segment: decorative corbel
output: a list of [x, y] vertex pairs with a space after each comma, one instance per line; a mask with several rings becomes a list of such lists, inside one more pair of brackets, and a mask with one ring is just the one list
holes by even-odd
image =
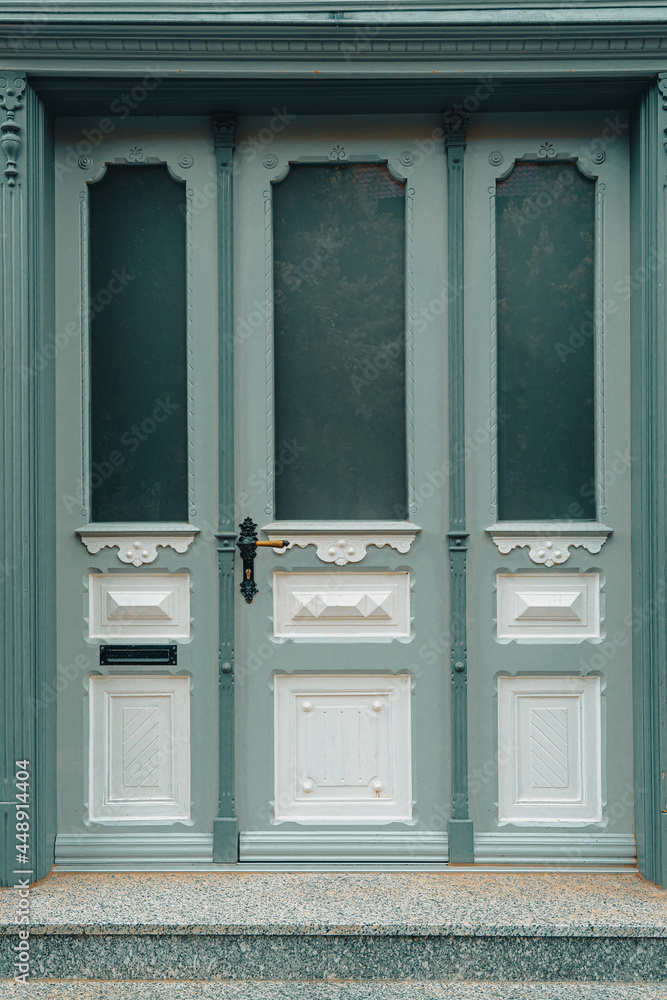
[[214, 146], [216, 149], [225, 148], [233, 150], [235, 145], [235, 136], [237, 121], [235, 115], [226, 113], [219, 113], [214, 115], [212, 123], [214, 139]]
[[6, 166], [4, 172], [9, 187], [14, 187], [18, 173], [17, 160], [22, 141], [20, 135], [21, 127], [15, 120], [16, 112], [21, 109], [26, 83], [25, 77], [11, 75], [7, 77], [0, 77], [0, 108], [4, 110], [6, 114], [5, 121], [0, 124], [0, 145], [6, 157]]
[[[658, 75], [658, 88], [662, 102], [663, 111], [667, 111], [667, 73], [663, 73]], [[663, 139], [663, 146], [667, 154], [667, 139]], [[667, 126], [662, 130], [667, 136]]]
[[443, 113], [442, 120], [446, 147], [459, 146], [465, 147], [467, 130], [469, 125], [469, 115], [458, 108], [450, 108]]

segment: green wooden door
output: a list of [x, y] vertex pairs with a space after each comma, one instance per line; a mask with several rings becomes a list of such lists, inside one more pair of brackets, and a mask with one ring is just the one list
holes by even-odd
[[213, 818], [218, 814], [218, 585], [217, 374], [218, 358], [216, 166], [210, 119], [136, 119], [130, 121], [62, 120], [58, 122], [56, 164], [57, 318], [57, 371], [58, 665], [58, 863], [73, 866], [210, 862]]
[[[628, 317], [627, 129], [615, 115], [477, 116], [446, 159], [438, 116], [273, 117], [239, 119], [171, 119], [59, 123], [56, 167], [58, 455], [59, 785], [58, 862], [74, 867], [297, 860], [445, 862], [453, 800], [464, 829], [454, 860], [469, 860], [470, 809], [476, 859], [616, 864], [634, 856], [630, 697]], [[246, 580], [231, 529], [249, 517], [257, 527], [260, 545]], [[466, 516], [450, 521], [449, 490], [466, 476]], [[465, 363], [447, 363], [459, 314]], [[452, 398], [464, 404], [460, 440], [451, 413]]]
[[480, 116], [470, 124], [466, 154], [467, 388], [469, 401], [468, 462], [470, 543], [468, 593], [473, 625], [469, 626], [470, 798], [478, 858], [590, 863], [629, 862], [634, 856], [633, 828], [630, 549], [630, 475], [635, 459], [630, 449], [629, 298], [641, 277], [629, 275], [628, 120], [613, 114]]
[[[260, 538], [289, 540], [288, 550], [258, 549], [254, 567], [259, 591], [250, 605], [240, 599], [236, 613], [237, 782], [241, 860], [445, 860], [450, 791], [448, 639], [447, 461], [444, 197], [442, 157], [431, 137], [438, 120], [417, 117], [300, 119], [277, 133], [261, 118], [242, 122], [237, 138], [235, 190], [236, 310], [236, 479], [241, 511], [260, 524]], [[434, 649], [432, 661], [418, 658], [417, 649]], [[256, 156], [247, 155], [258, 141], [266, 143]]]

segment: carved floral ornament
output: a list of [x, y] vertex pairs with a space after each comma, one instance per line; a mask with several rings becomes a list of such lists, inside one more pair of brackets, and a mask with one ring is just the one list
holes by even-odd
[[157, 547], [169, 547], [179, 554], [185, 553], [200, 530], [189, 525], [184, 527], [176, 526], [172, 527], [166, 526], [160, 529], [148, 528], [141, 530], [110, 528], [100, 525], [78, 529], [77, 533], [90, 554], [97, 554], [104, 548], [118, 548], [117, 554], [120, 561], [138, 567], [155, 561], [158, 555]]
[[421, 528], [409, 522], [371, 522], [367, 524], [350, 522], [338, 524], [295, 522], [280, 522], [266, 525], [263, 529], [270, 539], [289, 538], [289, 547], [274, 550], [279, 555], [294, 547], [316, 546], [317, 557], [322, 561], [340, 566], [360, 562], [365, 558], [369, 546], [383, 547], [388, 546], [403, 554], [408, 552]]
[[[658, 87], [662, 100], [662, 105], [664, 110], [667, 110], [667, 76], [661, 74], [658, 79]], [[667, 154], [667, 138], [663, 142], [663, 146]], [[667, 127], [663, 129], [666, 136], [667, 134]]]
[[0, 106], [6, 113], [5, 121], [0, 126], [1, 137], [0, 144], [6, 158], [5, 176], [9, 187], [14, 187], [18, 173], [17, 160], [21, 145], [20, 126], [15, 119], [16, 113], [22, 106], [22, 101], [27, 83], [23, 77], [8, 77], [0, 77]]
[[534, 563], [548, 567], [560, 565], [570, 559], [570, 548], [583, 548], [593, 555], [599, 553], [613, 529], [601, 524], [579, 527], [573, 524], [562, 529], [547, 525], [527, 525], [504, 523], [499, 523], [486, 529], [501, 554], [506, 555], [516, 548], [529, 548], [528, 555]]

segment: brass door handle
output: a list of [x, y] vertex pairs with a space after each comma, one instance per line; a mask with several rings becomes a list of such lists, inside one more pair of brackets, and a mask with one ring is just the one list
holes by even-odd
[[257, 547], [285, 548], [290, 544], [288, 540], [283, 539], [269, 540], [257, 540], [257, 525], [250, 517], [246, 517], [240, 525], [240, 535], [236, 543], [243, 561], [243, 577], [239, 587], [247, 603], [251, 603], [254, 597], [259, 591], [254, 579], [254, 563]]

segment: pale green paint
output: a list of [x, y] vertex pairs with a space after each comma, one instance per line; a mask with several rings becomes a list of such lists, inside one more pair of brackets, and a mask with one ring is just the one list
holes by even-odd
[[[387, 79], [401, 98], [408, 92], [404, 72], [427, 73], [431, 91], [433, 62], [443, 92], [443, 106], [469, 92], [460, 83], [462, 65], [468, 78], [491, 75], [499, 86], [495, 99], [509, 107], [520, 99], [523, 86], [549, 104], [574, 80], [579, 88], [579, 101], [604, 101], [604, 96], [630, 73], [647, 78], [665, 68], [660, 39], [664, 36], [665, 3], [618, 8], [582, 0], [583, 15], [569, 8], [559, 12], [563, 28], [545, 21], [543, 12], [518, 4], [506, 9], [502, 17], [485, 15], [470, 4], [468, 13], [450, 10], [392, 14], [396, 24], [388, 23], [385, 11], [373, 40], [395, 44], [393, 52], [376, 43], [371, 52], [358, 24], [326, 23], [326, 15], [304, 16], [297, 28], [297, 17], [286, 18], [281, 25], [261, 24], [262, 14], [255, 18], [255, 35], [299, 39], [288, 57], [269, 63], [262, 52], [250, 54], [239, 47], [232, 57], [235, 73], [266, 77], [264, 96], [254, 91], [270, 110], [279, 92], [277, 74], [284, 69], [308, 82], [321, 63], [301, 41], [307, 32], [315, 44], [339, 40], [337, 54], [329, 47], [326, 66], [332, 78], [374, 77]], [[636, 584], [641, 603], [657, 595], [664, 563], [664, 518], [660, 514], [664, 488], [664, 410], [660, 354], [664, 327], [664, 268], [656, 269], [636, 297], [637, 313], [633, 315], [633, 330], [642, 330], [642, 347], [637, 358], [634, 380], [637, 413], [641, 415], [640, 443], [642, 460], [632, 468], [637, 500], [634, 525]], [[118, 4], [93, 10], [101, 24], [86, 27], [60, 5], [57, 13], [47, 15], [61, 25], [43, 27], [44, 11], [30, 29], [0, 40], [4, 65], [59, 75], [55, 84], [79, 102], [92, 100], [86, 83], [82, 92], [75, 76], [100, 74], [137, 77], [137, 83], [154, 65], [154, 55], [147, 57], [138, 46], [113, 52], [98, 37], [122, 39], [129, 32], [121, 17], [114, 23], [104, 22], [108, 9], [143, 18], [140, 8]], [[664, 710], [664, 640], [661, 623], [656, 618], [637, 649], [635, 665], [635, 762], [644, 761], [636, 773], [637, 784], [656, 789], [637, 808], [637, 830], [640, 841], [640, 863], [647, 876], [659, 879], [659, 740], [658, 709]], [[160, 65], [166, 67], [161, 94], [165, 101], [175, 100], [177, 86], [181, 108], [192, 98], [183, 98], [189, 77], [207, 78], [205, 88], [196, 83], [190, 94], [197, 94], [188, 109], [201, 108], [210, 80], [228, 72], [229, 61], [221, 58], [222, 44], [237, 45], [237, 34], [248, 35], [248, 26], [203, 22], [203, 3], [198, 8], [151, 3], [151, 13], [165, 12], [165, 19], [187, 20], [191, 29], [185, 33], [193, 39], [206, 35], [207, 54], [195, 43], [189, 51], [173, 48], [172, 37], [184, 38], [184, 23], [170, 25], [151, 22], [128, 29], [160, 47]], [[637, 128], [633, 164], [635, 238], [633, 263], [647, 257], [655, 245], [657, 218], [662, 235], [664, 154], [661, 146], [664, 121], [653, 86], [635, 118]], [[79, 541], [73, 549], [68, 529], [62, 547], [75, 579], [64, 603], [81, 601], [79, 550], [88, 558]], [[78, 649], [82, 626], [77, 604], [74, 614], [70, 608], [63, 620], [63, 629], [70, 632], [69, 650]], [[111, 80], [98, 94], [99, 115], [107, 114], [111, 101], [118, 97], [118, 84]], [[397, 24], [411, 20], [417, 33], [414, 47], [404, 46], [405, 29]], [[42, 573], [44, 608], [52, 596], [52, 579], [47, 571]], [[30, 6], [12, 4], [4, 19], [24, 17]], [[96, 565], [121, 566], [113, 552], [96, 558]], [[334, 81], [326, 89], [329, 107], [340, 106]], [[57, 104], [56, 86], [35, 80]], [[209, 587], [203, 589], [209, 614], [216, 614]], [[459, 22], [449, 26], [445, 41], [437, 19]], [[368, 86], [359, 82], [358, 92], [370, 101]], [[42, 414], [52, 412], [45, 389]], [[651, 376], [653, 391], [645, 391], [641, 381]], [[91, 58], [84, 35], [98, 51]], [[53, 534], [47, 530], [41, 559]], [[47, 279], [40, 284], [49, 299], [50, 287]], [[46, 431], [50, 421], [45, 417], [37, 423]], [[512, 52], [511, 66], [505, 59], [508, 43]], [[49, 648], [49, 631], [45, 626], [45, 653]], [[33, 302], [39, 299], [34, 285], [29, 296]], [[520, 70], [524, 84], [511, 80]], [[427, 92], [415, 88], [416, 101]], [[71, 11], [81, 12], [81, 5], [71, 4]], [[520, 26], [534, 20], [529, 32]], [[579, 18], [587, 23], [571, 30]], [[434, 59], [433, 42], [441, 47]], [[47, 122], [42, 133], [48, 146]], [[478, 569], [473, 553], [470, 567]], [[26, 678], [32, 669], [25, 660]], [[203, 527], [212, 532], [215, 521]], [[39, 128], [31, 136], [37, 144]], [[188, 559], [173, 562], [180, 568]], [[214, 581], [215, 566], [208, 566]], [[248, 19], [234, 13], [229, 18]], [[32, 161], [24, 157], [23, 168]]]
[[[628, 146], [627, 127], [605, 144], [606, 161], [598, 168], [587, 157], [592, 140], [600, 141], [608, 115], [597, 113], [539, 114], [476, 115], [470, 123], [466, 153], [466, 273], [467, 277], [466, 358], [469, 525], [468, 582], [468, 695], [470, 710], [470, 809], [477, 833], [531, 831], [536, 827], [498, 825], [498, 707], [496, 686], [498, 674], [600, 674], [602, 678], [602, 772], [605, 825], [583, 827], [584, 832], [633, 833], [633, 776], [631, 631], [627, 620], [632, 607], [630, 579], [630, 501], [631, 459], [628, 376], [630, 351], [629, 300], [613, 288], [622, 283], [629, 266]], [[530, 561], [527, 548], [516, 549], [504, 557], [483, 530], [496, 521], [493, 466], [492, 380], [493, 376], [491, 291], [494, 286], [492, 224], [489, 189], [495, 190], [495, 178], [507, 174], [514, 158], [536, 153], [547, 138], [558, 152], [581, 157], [583, 167], [604, 182], [604, 241], [602, 261], [605, 299], [611, 304], [604, 321], [605, 462], [600, 470], [606, 480], [606, 502], [598, 517], [614, 530], [598, 555], [575, 547], [564, 564], [547, 569]], [[496, 572], [546, 573], [554, 580], [561, 574], [595, 571], [602, 573], [604, 592], [604, 641], [565, 644], [498, 642], [494, 634]], [[492, 167], [488, 156], [501, 152], [503, 163]], [[563, 330], [563, 344], [568, 349], [571, 331]], [[499, 751], [506, 768], [508, 748]], [[536, 829], [553, 830], [546, 823]]]
[[[354, 673], [410, 672], [413, 677], [412, 705], [412, 765], [414, 824], [407, 830], [445, 832], [450, 811], [450, 688], [447, 627], [449, 556], [446, 537], [448, 496], [446, 486], [447, 440], [446, 371], [444, 306], [439, 310], [445, 278], [445, 165], [441, 143], [412, 170], [404, 171], [397, 157], [406, 150], [417, 150], [441, 124], [436, 116], [386, 116], [371, 118], [298, 118], [271, 140], [270, 151], [279, 161], [270, 171], [263, 164], [264, 152], [247, 162], [235, 177], [236, 322], [240, 340], [237, 351], [236, 402], [236, 482], [239, 493], [245, 489], [247, 512], [262, 525], [274, 519], [266, 472], [273, 464], [267, 453], [267, 416], [269, 412], [271, 328], [265, 324], [265, 196], [272, 178], [281, 176], [292, 159], [318, 156], [325, 164], [334, 145], [344, 146], [347, 163], [358, 157], [388, 158], [391, 171], [408, 175], [408, 200], [413, 203], [413, 226], [407, 225], [414, 260], [407, 266], [414, 276], [414, 404], [408, 403], [408, 438], [414, 436], [415, 448], [408, 472], [410, 518], [423, 529], [406, 556], [390, 548], [369, 547], [363, 562], [344, 567], [349, 572], [408, 569], [412, 576], [413, 636], [410, 641], [356, 642], [273, 640], [271, 571], [302, 569], [321, 573], [324, 579], [335, 579], [336, 566], [319, 561], [312, 546], [277, 556], [267, 549], [258, 551], [255, 572], [260, 592], [249, 606], [236, 596], [237, 789], [241, 836], [250, 831], [271, 832], [273, 809], [273, 677], [277, 672]], [[269, 125], [267, 118], [246, 118], [238, 124], [237, 151]], [[309, 858], [308, 833], [328, 828], [282, 822], [277, 831], [297, 833], [304, 859]], [[386, 831], [386, 824], [335, 824], [353, 836], [357, 829]], [[360, 392], [373, 393], [373, 370], [356, 372], [362, 383]], [[298, 447], [296, 442], [276, 442], [276, 455], [289, 461], [289, 448]], [[423, 659], [419, 650], [430, 645], [434, 650], [432, 663]], [[329, 443], [323, 438], [321, 446], [324, 458]], [[404, 824], [392, 824], [390, 829], [405, 830]], [[426, 505], [424, 494], [434, 498]]]
[[[87, 578], [90, 571], [122, 573], [181, 571], [191, 572], [192, 632], [190, 640], [178, 642], [178, 663], [173, 672], [191, 674], [191, 773], [192, 823], [155, 829], [210, 834], [214, 817], [218, 815], [218, 565], [217, 542], [218, 520], [217, 391], [218, 355], [216, 165], [209, 117], [175, 121], [135, 119], [117, 123], [101, 149], [95, 149], [93, 166], [85, 171], [67, 159], [68, 150], [77, 146], [83, 130], [96, 128], [96, 120], [60, 120], [57, 129], [56, 162], [56, 226], [57, 329], [70, 332], [57, 356], [56, 499], [59, 584], [57, 594], [58, 624], [58, 659], [67, 678], [58, 695], [58, 831], [65, 834], [123, 832], [146, 833], [146, 824], [88, 825], [86, 811], [87, 790], [88, 678], [92, 673], [164, 673], [150, 666], [122, 669], [99, 666], [99, 641], [87, 641]], [[82, 348], [79, 325], [82, 247], [79, 210], [86, 183], [100, 174], [105, 160], [125, 156], [137, 144], [146, 157], [157, 156], [185, 180], [189, 192], [190, 273], [188, 283], [190, 314], [189, 380], [192, 399], [189, 426], [191, 465], [190, 497], [191, 523], [200, 531], [185, 555], [160, 546], [156, 560], [138, 569], [120, 562], [116, 548], [90, 555], [74, 531], [87, 521], [80, 500], [82, 460]], [[187, 170], [178, 166], [178, 157], [187, 152], [195, 161]], [[148, 400], [147, 416], [155, 404]]]
[[[0, 592], [3, 609], [0, 645], [1, 702], [6, 714], [0, 734], [0, 883], [15, 885], [14, 869], [30, 868], [33, 879], [40, 878], [51, 868], [55, 830], [55, 773], [53, 700], [55, 692], [55, 619], [52, 599], [55, 578], [53, 496], [53, 365], [43, 361], [51, 349], [53, 277], [52, 181], [47, 166], [51, 156], [51, 132], [43, 107], [31, 87], [25, 88], [19, 107], [8, 99], [6, 107], [14, 110], [22, 144], [17, 159], [18, 178], [13, 188], [4, 174], [5, 154], [0, 175], [0, 226], [3, 238], [0, 244], [0, 330], [2, 342], [3, 412], [0, 427], [2, 437], [0, 563]], [[30, 806], [29, 865], [17, 864], [15, 760], [30, 759]], [[8, 93], [0, 85], [0, 105]], [[19, 75], [10, 74], [10, 87]]]
[[665, 682], [667, 639], [664, 609], [667, 540], [666, 523], [665, 455], [667, 447], [665, 388], [667, 376], [667, 353], [664, 334], [667, 315], [665, 260], [666, 239], [665, 210], [667, 158], [663, 147], [667, 115], [657, 86], [648, 87], [636, 109], [632, 140], [631, 231], [631, 273], [636, 287], [632, 303], [632, 452], [636, 459], [633, 469], [633, 697], [637, 851], [640, 870], [650, 879], [667, 886], [667, 825], [665, 821], [665, 768], [667, 764]]

